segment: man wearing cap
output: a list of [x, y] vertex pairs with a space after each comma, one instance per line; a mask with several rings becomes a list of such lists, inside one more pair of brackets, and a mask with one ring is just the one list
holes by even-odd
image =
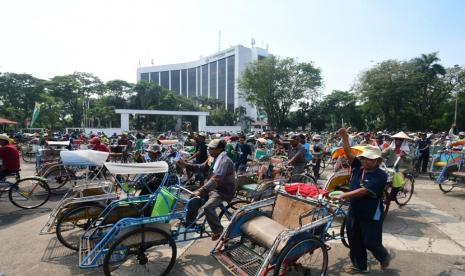
[[388, 252], [382, 244], [382, 233], [383, 193], [387, 180], [387, 174], [378, 167], [382, 161], [380, 148], [373, 146], [366, 146], [366, 149], [357, 158], [352, 155], [347, 132], [345, 128], [341, 128], [338, 132], [342, 139], [344, 151], [352, 168], [352, 175], [349, 182], [350, 192], [335, 196], [339, 199], [347, 199], [350, 203], [349, 211], [346, 220], [347, 235], [350, 246], [350, 257], [352, 264], [344, 267], [344, 271], [351, 274], [368, 272], [367, 259], [367, 250], [371, 251], [373, 255], [380, 263], [382, 269], [386, 269], [389, 265], [390, 261], [390, 256]]
[[[194, 192], [194, 196], [205, 198], [206, 202], [203, 206], [205, 213], [206, 219], [212, 231], [212, 240], [217, 240], [223, 231], [223, 226], [222, 226], [216, 210], [223, 201], [231, 201], [234, 197], [236, 189], [235, 172], [234, 165], [232, 161], [227, 155], [225, 151], [226, 144], [224, 140], [214, 139], [208, 145], [209, 154], [215, 159], [212, 169], [206, 163], [200, 164], [190, 164], [182, 160], [178, 160], [178, 164], [194, 171], [209, 171], [210, 176], [206, 184]], [[188, 225], [193, 222], [197, 216], [197, 210], [190, 210], [186, 221]]]
[[8, 135], [0, 134], [0, 158], [3, 162], [2, 167], [0, 170], [0, 180], [4, 179], [6, 175], [20, 171], [20, 164], [19, 153], [15, 145], [9, 143], [9, 139]]
[[314, 175], [315, 178], [318, 179], [320, 175], [320, 168], [324, 147], [323, 143], [321, 143], [321, 136], [317, 134], [312, 137], [313, 139], [313, 143], [311, 148], [312, 160], [312, 161], [314, 165], [312, 167]]
[[419, 136], [420, 136], [420, 140], [418, 140], [418, 147], [420, 155], [419, 158], [418, 162], [420, 163], [422, 173], [426, 173], [427, 171], [428, 164], [429, 160], [429, 154], [431, 142], [427, 137], [426, 133], [422, 132]]
[[89, 145], [90, 143], [91, 149], [92, 149], [96, 151], [106, 152], [110, 152], [110, 151], [106, 145], [101, 143], [100, 138], [96, 137], [93, 137], [93, 138], [89, 140]]
[[304, 173], [305, 169], [306, 162], [305, 155], [305, 150], [304, 146], [300, 143], [301, 141], [299, 135], [293, 135], [291, 138], [290, 145], [288, 153], [288, 159], [289, 159], [286, 164], [286, 165], [291, 166], [293, 166], [292, 175], [300, 174]]

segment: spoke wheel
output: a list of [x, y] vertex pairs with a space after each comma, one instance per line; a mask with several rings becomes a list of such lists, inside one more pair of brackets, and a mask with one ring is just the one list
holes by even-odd
[[19, 179], [9, 190], [9, 198], [12, 203], [16, 206], [25, 209], [33, 209], [41, 206], [49, 200], [51, 192], [49, 187], [45, 181], [39, 178], [33, 177]]
[[177, 253], [176, 244], [169, 234], [159, 229], [153, 228], [138, 228], [124, 235], [113, 243], [105, 257], [103, 263], [104, 273], [106, 276], [113, 275], [167, 275], [172, 268], [175, 262]]
[[74, 178], [74, 175], [65, 168], [61, 166], [57, 166], [57, 167], [50, 170], [46, 172], [42, 177], [46, 179], [47, 183], [52, 191], [60, 188], [64, 186], [67, 182], [73, 178]]
[[56, 225], [56, 235], [58, 240], [66, 247], [77, 251], [79, 248], [79, 242], [82, 235], [95, 219], [97, 219], [100, 214], [104, 208], [96, 203], [87, 203], [84, 205], [79, 205], [65, 211], [60, 217]]
[[21, 154], [23, 161], [27, 163], [34, 163], [36, 160], [36, 153], [34, 152], [25, 152]]
[[413, 176], [411, 175], [405, 175], [404, 181], [405, 181], [404, 185], [400, 188], [396, 195], [394, 199], [397, 204], [397, 205], [402, 206], [406, 205], [410, 200], [413, 194], [414, 190], [414, 184], [415, 180]]
[[310, 237], [302, 240], [289, 247], [285, 248], [283, 252], [279, 255], [274, 273], [275, 276], [282, 275], [326, 275], [328, 263], [328, 254], [326, 245], [320, 240], [314, 237]]

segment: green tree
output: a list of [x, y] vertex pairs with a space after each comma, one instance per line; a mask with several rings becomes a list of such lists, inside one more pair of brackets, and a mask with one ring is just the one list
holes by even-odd
[[446, 74], [446, 70], [442, 65], [438, 63], [440, 60], [436, 53], [431, 53], [429, 54], [423, 54], [419, 57], [412, 59], [411, 62], [414, 67], [412, 78], [416, 83], [419, 93], [417, 93], [416, 104], [417, 113], [421, 114], [419, 123], [420, 129], [424, 129], [426, 127], [426, 123], [438, 115], [437, 112], [439, 105], [444, 102], [444, 99], [449, 96], [450, 91], [443, 89], [440, 78]]
[[290, 108], [297, 102], [304, 98], [311, 98], [318, 94], [318, 89], [322, 84], [320, 69], [315, 67], [312, 63], [299, 63], [295, 60], [291, 58], [280, 59], [271, 55], [263, 59], [258, 60], [249, 65], [244, 71], [239, 83], [239, 87], [241, 94], [247, 101], [261, 109], [266, 113], [269, 124], [275, 129], [280, 130], [284, 129]]
[[32, 75], [26, 74], [5, 73], [0, 75], [0, 115], [9, 119], [19, 122], [20, 126], [27, 127], [26, 121], [30, 119], [36, 102], [43, 103], [46, 98], [44, 88], [44, 80], [33, 77]]

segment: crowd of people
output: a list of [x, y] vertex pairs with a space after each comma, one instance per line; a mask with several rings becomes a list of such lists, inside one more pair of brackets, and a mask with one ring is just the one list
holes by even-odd
[[[453, 142], [465, 141], [465, 132], [460, 132], [455, 136], [453, 125], [449, 132], [433, 134], [424, 132], [412, 133], [399, 132], [394, 134], [387, 131], [357, 132], [342, 128], [336, 133], [292, 132], [279, 133], [270, 131], [251, 133], [215, 133], [193, 132], [191, 128], [184, 134], [166, 133], [155, 135], [145, 135], [141, 132], [116, 134], [109, 137], [103, 133], [88, 134], [74, 133], [64, 135], [62, 140], [70, 140], [70, 150], [76, 145], [87, 145], [91, 149], [104, 152], [135, 152], [141, 155], [146, 154], [145, 160], [154, 161], [166, 161], [169, 165], [169, 173], [175, 175], [178, 167], [184, 169], [201, 183], [200, 187], [193, 192], [194, 196], [202, 199], [207, 221], [212, 231], [212, 240], [218, 239], [223, 231], [216, 209], [223, 201], [230, 202], [236, 193], [236, 175], [244, 173], [250, 161], [278, 155], [286, 156], [284, 166], [292, 167], [292, 175], [304, 173], [307, 165], [312, 164], [313, 175], [316, 179], [320, 178], [320, 167], [323, 160], [334, 148], [342, 147], [352, 172], [349, 182], [349, 191], [336, 197], [341, 200], [348, 200], [350, 205], [347, 221], [347, 234], [351, 247], [350, 252], [351, 264], [343, 269], [349, 273], [367, 273], [367, 250], [371, 251], [383, 269], [389, 266], [391, 256], [382, 244], [382, 224], [381, 215], [383, 211], [382, 196], [388, 175], [379, 167], [383, 161], [390, 167], [396, 162], [401, 172], [415, 169], [423, 173], [427, 172], [432, 146], [439, 146], [459, 151], [463, 150], [462, 144]], [[0, 157], [3, 161], [0, 178], [19, 170], [19, 153], [7, 134], [0, 136]], [[177, 158], [175, 163], [165, 153], [164, 141], [178, 139], [178, 144], [192, 148], [192, 152], [185, 158]], [[191, 223], [196, 219], [199, 206], [188, 211], [186, 223]], [[365, 150], [356, 158], [350, 148], [356, 145], [364, 146]], [[39, 136], [40, 143], [48, 139], [43, 136]]]

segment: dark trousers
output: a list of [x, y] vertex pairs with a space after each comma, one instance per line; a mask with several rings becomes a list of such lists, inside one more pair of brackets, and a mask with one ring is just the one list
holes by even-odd
[[347, 235], [350, 246], [350, 257], [353, 265], [357, 268], [363, 270], [367, 270], [367, 250], [369, 250], [379, 262], [385, 261], [388, 256], [388, 252], [382, 244], [382, 221], [366, 220], [358, 219], [349, 214], [346, 219], [347, 219], [346, 223]]
[[320, 172], [319, 174], [320, 171], [321, 159], [320, 160], [319, 158], [314, 160], [313, 171], [315, 177], [317, 180], [320, 176]]
[[421, 164], [421, 171], [422, 173], [426, 173], [427, 171], [428, 164], [429, 160], [429, 154], [425, 154], [427, 155], [420, 155], [418, 162], [422, 163]]
[[215, 191], [211, 191], [207, 196], [202, 196], [202, 198], [193, 198], [189, 203], [186, 218], [186, 224], [191, 225], [196, 219], [198, 214], [198, 210], [202, 207], [202, 203], [205, 202], [203, 205], [206, 220], [214, 234], [223, 232], [223, 227], [217, 213], [217, 208], [222, 204], [223, 200], [219, 194]]

